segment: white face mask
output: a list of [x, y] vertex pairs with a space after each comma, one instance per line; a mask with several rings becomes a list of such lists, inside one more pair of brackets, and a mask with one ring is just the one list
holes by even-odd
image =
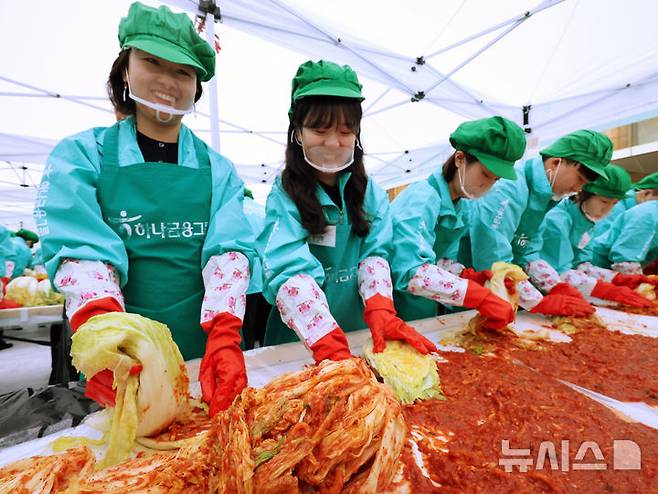
[[[466, 164], [465, 163], [460, 167], [459, 167], [457, 171], [460, 189], [461, 189], [461, 194], [465, 197], [469, 199], [477, 199], [479, 196], [473, 194], [468, 191], [465, 186]], [[465, 171], [462, 174], [461, 171], [463, 170]]]
[[[129, 97], [135, 101], [156, 111], [156, 119], [161, 123], [167, 123], [171, 121], [174, 115], [183, 115], [194, 111], [194, 103], [190, 108], [182, 110], [163, 104], [149, 101], [143, 98], [136, 96], [132, 91], [128, 74], [128, 71], [125, 72], [127, 86], [128, 86]], [[166, 118], [162, 117], [161, 112], [170, 115]]]
[[325, 146], [317, 146], [311, 148], [307, 151], [301, 139], [294, 133], [294, 138], [296, 143], [301, 146], [305, 161], [312, 167], [320, 172], [329, 173], [337, 173], [347, 168], [353, 164], [356, 145], [362, 150], [357, 138], [354, 148], [341, 148], [337, 151], [333, 151], [327, 150]]
[[602, 218], [595, 218], [591, 216], [583, 211], [584, 216], [590, 221], [594, 223], [597, 223]]
[[604, 218], [601, 217], [597, 218], [590, 215], [585, 209], [585, 203], [582, 203], [580, 209], [581, 211], [586, 218], [590, 221], [594, 223], [595, 223]]
[[[557, 177], [560, 167], [562, 163], [562, 160], [560, 160], [554, 172], [550, 168], [547, 172], [549, 175], [549, 184], [552, 190]], [[577, 192], [569, 192], [561, 194], [552, 194], [552, 200], [558, 202], [563, 199], [571, 197], [577, 194]]]
[[557, 166], [554, 171], [551, 169], [547, 170], [547, 172], [549, 176], [549, 184], [552, 190], [553, 187], [558, 173], [562, 162], [562, 160], [560, 160]]
[[562, 200], [562, 199], [566, 199], [576, 195], [578, 193], [576, 192], [567, 192], [569, 193], [561, 194], [553, 194], [552, 196], [552, 200], [558, 202]]

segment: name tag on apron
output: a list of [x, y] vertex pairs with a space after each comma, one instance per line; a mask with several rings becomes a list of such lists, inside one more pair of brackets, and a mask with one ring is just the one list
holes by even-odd
[[322, 234], [318, 234], [310, 235], [308, 242], [310, 244], [328, 247], [336, 247], [336, 226], [329, 225]]
[[587, 246], [591, 238], [588, 232], [585, 232], [582, 236], [578, 244], [578, 249], [582, 249]]

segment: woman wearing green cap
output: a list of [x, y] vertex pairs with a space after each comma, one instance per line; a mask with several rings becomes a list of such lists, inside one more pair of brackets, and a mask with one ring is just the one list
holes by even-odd
[[27, 246], [31, 249], [35, 244], [39, 242], [39, 238], [37, 234], [27, 229], [21, 228], [15, 234], [16, 237], [22, 238]]
[[592, 263], [581, 265], [581, 269], [593, 276], [609, 280], [618, 285], [624, 285], [634, 288], [644, 282], [656, 284], [654, 280], [643, 275], [643, 268], [658, 259], [658, 201], [651, 200], [633, 207], [623, 213], [614, 221], [609, 230], [595, 238], [592, 242]]
[[376, 353], [385, 349], [385, 340], [404, 340], [423, 353], [435, 350], [435, 346], [398, 318], [393, 307], [391, 277], [387, 259], [391, 233], [387, 194], [366, 175], [359, 139], [363, 97], [357, 74], [349, 67], [322, 60], [301, 64], [293, 80], [285, 168], [268, 195], [265, 226], [256, 243], [263, 262], [264, 275], [263, 294], [277, 308], [270, 313], [265, 336], [266, 345], [301, 339], [311, 351], [316, 362], [326, 359], [339, 360], [351, 356], [344, 332], [370, 326]]
[[[247, 382], [239, 332], [244, 312], [245, 291], [249, 282], [253, 237], [242, 209], [243, 185], [231, 163], [208, 147], [181, 122], [183, 115], [190, 112], [202, 93], [201, 83], [214, 77], [215, 52], [198, 34], [188, 15], [172, 13], [167, 7], [153, 8], [135, 2], [118, 26], [121, 50], [110, 71], [107, 91], [113, 104], [126, 118], [109, 127], [97, 127], [62, 140], [48, 159], [34, 213], [50, 278], [66, 299], [66, 310], [74, 331], [94, 315], [117, 311], [133, 312], [167, 324], [185, 360], [203, 356], [200, 377], [204, 400], [210, 403], [211, 415], [228, 405]], [[89, 396], [104, 403], [113, 402], [112, 371], [106, 370], [91, 377], [86, 388]]]
[[618, 202], [607, 217], [596, 224], [592, 234], [592, 238], [596, 238], [608, 230], [617, 217], [632, 207], [650, 200], [658, 200], [658, 172], [654, 172], [634, 184], [623, 199]]
[[580, 264], [591, 257], [591, 234], [595, 223], [606, 217], [618, 201], [624, 198], [631, 185], [631, 178], [624, 169], [615, 165], [608, 165], [605, 169], [608, 178], [600, 177], [584, 186], [582, 191], [572, 198], [562, 200], [558, 205], [549, 211], [540, 228], [540, 235], [542, 239], [542, 247], [539, 253], [540, 258], [550, 264], [560, 275], [561, 279], [575, 287], [584, 295], [613, 301], [632, 306], [641, 307], [650, 306], [652, 303], [623, 284], [627, 283], [623, 275], [610, 278], [611, 283], [604, 279], [590, 276], [583, 271], [576, 269]]
[[[541, 152], [539, 156], [516, 165], [516, 181], [499, 181], [488, 195], [472, 204], [471, 219], [466, 251], [470, 259], [463, 258], [465, 264], [471, 263], [476, 270], [489, 269], [495, 261], [511, 262], [523, 268], [529, 276], [532, 283], [528, 280], [519, 283], [519, 305], [527, 310], [548, 315], [582, 316], [593, 313], [594, 309], [575, 288], [561, 281], [558, 273], [538, 255], [542, 239], [538, 234], [539, 228], [547, 212], [563, 198], [579, 192], [584, 184], [595, 179], [599, 175], [605, 176], [604, 167], [609, 164], [612, 151], [612, 142], [605, 135], [589, 130], [580, 130], [562, 137]], [[543, 297], [537, 288], [548, 294]]]
[[391, 208], [393, 227], [393, 254], [392, 268], [395, 285], [395, 305], [401, 317], [407, 321], [436, 316], [438, 302], [454, 306], [462, 306], [479, 310], [491, 328], [501, 328], [513, 321], [514, 311], [510, 304], [482, 286], [491, 275], [490, 271], [476, 272], [456, 261], [460, 242], [468, 227], [467, 202], [461, 199], [476, 199], [485, 195], [499, 178], [515, 180], [514, 163], [523, 156], [526, 143], [523, 130], [510, 120], [498, 116], [463, 123], [450, 135], [450, 141], [455, 150], [442, 167], [424, 180], [408, 186], [393, 202]]

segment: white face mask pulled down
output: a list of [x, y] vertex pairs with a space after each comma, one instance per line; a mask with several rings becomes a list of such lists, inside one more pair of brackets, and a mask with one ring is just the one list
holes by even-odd
[[[550, 175], [549, 179], [549, 183], [552, 190], [554, 184], [561, 165], [563, 160], [560, 160], [554, 172], [552, 170], [548, 170], [549, 175]], [[575, 192], [570, 192], [562, 194], [552, 194], [552, 201], [558, 202], [563, 199], [571, 197], [577, 194]]]
[[[194, 111], [194, 104], [187, 109], [178, 109], [171, 106], [159, 103], [153, 102], [137, 96], [132, 91], [128, 71], [125, 72], [127, 86], [128, 86], [129, 97], [137, 103], [139, 103], [156, 111], [156, 119], [161, 123], [167, 123], [171, 121], [174, 115], [184, 115]], [[168, 118], [162, 118], [161, 113], [168, 114]]]
[[592, 216], [587, 212], [585, 207], [585, 203], [582, 203], [580, 209], [581, 211], [586, 218], [590, 221], [594, 223], [596, 223], [603, 219], [602, 217], [597, 218]]
[[[480, 197], [479, 195], [473, 194], [467, 190], [465, 186], [466, 164], [465, 163], [457, 169], [458, 180], [462, 195], [468, 199], [476, 199]], [[464, 170], [463, 172], [462, 174], [462, 170]]]
[[[337, 151], [328, 150], [325, 146], [318, 146], [312, 147], [307, 151], [301, 139], [293, 132], [295, 142], [302, 148], [304, 159], [310, 166], [319, 171], [325, 173], [330, 173], [335, 174], [347, 168], [352, 165], [354, 161], [355, 149], [357, 146], [362, 149], [358, 140], [355, 140], [355, 145], [351, 148], [341, 148]], [[294, 138], [291, 135], [291, 140]]]

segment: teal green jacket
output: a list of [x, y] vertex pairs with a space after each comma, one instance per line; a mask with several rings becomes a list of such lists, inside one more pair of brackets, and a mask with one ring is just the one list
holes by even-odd
[[586, 218], [578, 204], [569, 199], [564, 199], [548, 212], [540, 228], [540, 234], [542, 245], [539, 254], [540, 258], [548, 263], [560, 274], [577, 267], [583, 260], [583, 253], [591, 243], [591, 235], [595, 224]]
[[[100, 173], [105, 127], [97, 127], [64, 139], [53, 150], [47, 161], [35, 204], [34, 216], [49, 277], [53, 280], [62, 258], [103, 261], [113, 265], [120, 274], [122, 288], [128, 280], [128, 260], [123, 241], [104, 221], [96, 195], [96, 188]], [[231, 251], [242, 252], [253, 265], [254, 250], [254, 237], [243, 211], [244, 186], [232, 163], [208, 147], [212, 176], [212, 187], [211, 212], [203, 249], [200, 271], [211, 256]], [[119, 167], [145, 162], [136, 139], [135, 118], [129, 117], [119, 123]], [[179, 166], [199, 168], [199, 160], [196, 155], [192, 132], [183, 124], [179, 132], [178, 147]]]
[[637, 262], [644, 265], [658, 258], [658, 201], [652, 200], [643, 203], [631, 208], [619, 216], [607, 231], [594, 239], [592, 248], [593, 252], [592, 262], [597, 266], [608, 268], [613, 264], [624, 262]]
[[23, 238], [14, 236], [9, 239], [13, 247], [15, 267], [14, 265], [13, 278], [21, 276], [26, 268], [32, 268], [33, 264], [32, 252]]
[[15, 257], [13, 245], [11, 241], [11, 237], [10, 233], [8, 229], [1, 225], [0, 226], [0, 278], [7, 276], [6, 269], [6, 262], [10, 261], [15, 263]]
[[[351, 222], [344, 202], [344, 189], [352, 173], [346, 172], [337, 177], [343, 207], [339, 209], [319, 184], [315, 192], [329, 226], [338, 227], [344, 233], [336, 236], [334, 245], [318, 245], [318, 240], [303, 227], [300, 214], [296, 205], [284, 189], [278, 176], [267, 199], [265, 225], [255, 245], [263, 262], [263, 295], [269, 303], [275, 305], [280, 287], [293, 276], [304, 274], [311, 276], [326, 294], [330, 311], [342, 329], [349, 331], [366, 327], [362, 317], [363, 307], [358, 291], [357, 280], [358, 264], [369, 256], [377, 256], [388, 260], [392, 235], [388, 198], [385, 192], [369, 178], [362, 208], [370, 224], [370, 231], [366, 237], [360, 237], [351, 230]], [[268, 321], [268, 333], [271, 328]], [[291, 334], [292, 330], [285, 330]]]
[[517, 180], [499, 180], [485, 196], [472, 202], [471, 220], [469, 227], [470, 252], [473, 266], [476, 270], [490, 269], [494, 262], [501, 261], [517, 264], [525, 269], [529, 262], [540, 259], [541, 237], [539, 233], [540, 226], [547, 212], [557, 204], [552, 198], [553, 194], [545, 170], [542, 159], [539, 155], [515, 166]]
[[391, 214], [393, 226], [393, 254], [391, 266], [395, 289], [394, 293], [395, 305], [399, 315], [405, 320], [415, 320], [436, 315], [437, 302], [411, 294], [406, 291], [408, 283], [421, 265], [434, 264], [441, 259], [457, 260], [460, 240], [467, 231], [467, 215], [468, 201], [460, 199], [454, 204], [451, 199], [448, 185], [442, 174], [442, 170], [438, 169], [425, 180], [410, 185], [395, 198], [391, 205]]
[[[265, 224], [265, 207], [257, 203], [250, 196], [245, 196], [244, 201], [244, 212], [253, 233], [255, 240], [263, 229]], [[247, 294], [258, 293], [262, 292], [263, 278], [262, 261], [256, 252], [253, 259], [250, 283]]]

